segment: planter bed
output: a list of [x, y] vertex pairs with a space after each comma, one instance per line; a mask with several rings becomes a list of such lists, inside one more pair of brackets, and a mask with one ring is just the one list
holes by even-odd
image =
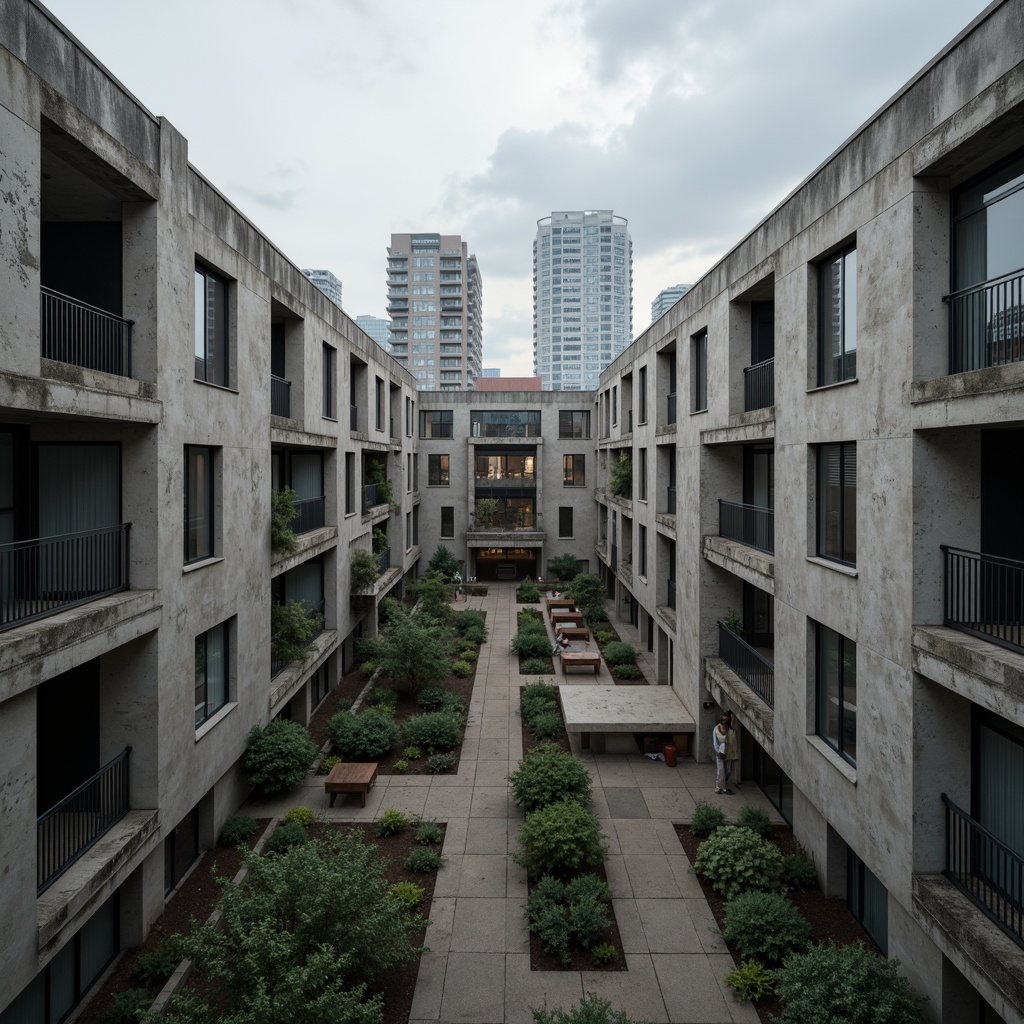
[[[520, 675], [545, 676], [555, 674], [554, 662], [552, 656], [549, 654], [538, 658], [527, 658], [519, 657], [518, 662]], [[549, 667], [544, 673], [530, 672], [526, 672], [523, 667], [524, 662], [533, 660], [541, 660]]]
[[309, 732], [318, 749], [322, 748], [327, 739], [326, 729], [328, 720], [338, 711], [343, 700], [354, 701], [362, 691], [367, 682], [359, 670], [356, 668], [349, 671], [339, 682], [338, 686], [327, 694], [314, 711], [309, 724]]

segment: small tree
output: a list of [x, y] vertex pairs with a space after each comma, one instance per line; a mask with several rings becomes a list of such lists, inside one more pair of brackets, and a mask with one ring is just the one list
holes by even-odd
[[574, 555], [566, 553], [550, 559], [549, 568], [557, 581], [571, 582], [580, 572], [580, 563]]
[[603, 605], [604, 595], [604, 585], [597, 574], [586, 573], [577, 575], [565, 592], [576, 602], [577, 607], [584, 609]]
[[450, 550], [442, 544], [438, 547], [428, 563], [429, 570], [440, 575], [448, 583], [452, 583], [456, 575], [460, 573], [460, 562]]
[[378, 526], [374, 526], [372, 532], [372, 550], [374, 554], [379, 554], [386, 550], [389, 546], [388, 535]]
[[623, 452], [612, 466], [611, 479], [611, 491], [613, 495], [621, 497], [630, 497], [632, 493], [632, 459]]
[[481, 529], [488, 529], [492, 527], [498, 512], [499, 504], [496, 499], [479, 499], [475, 503], [474, 512], [475, 525]]
[[319, 612], [311, 613], [304, 601], [294, 601], [283, 604], [273, 604], [271, 610], [271, 657], [274, 662], [285, 663], [296, 660], [303, 656], [315, 636], [319, 634], [323, 627], [323, 617]]
[[350, 587], [353, 592], [369, 590], [380, 576], [378, 560], [372, 553], [359, 549], [352, 553], [350, 565], [351, 579]]
[[294, 553], [297, 546], [297, 540], [291, 524], [300, 514], [294, 503], [298, 497], [297, 492], [290, 488], [273, 492], [271, 510], [271, 540], [273, 549], [289, 554]]
[[401, 605], [394, 607], [386, 625], [377, 636], [363, 640], [360, 646], [360, 656], [372, 660], [394, 684], [414, 692], [422, 686], [441, 681], [447, 677], [451, 665], [452, 639], [449, 630], [429, 618], [412, 615]]
[[408, 593], [419, 600], [419, 614], [427, 616], [439, 622], [444, 623], [450, 622], [453, 613], [451, 606], [451, 587], [440, 574], [429, 571], [420, 581], [408, 587]]
[[393, 500], [392, 484], [387, 477], [386, 468], [384, 462], [376, 459], [367, 464], [367, 474], [370, 483], [377, 486], [377, 504], [391, 504]]

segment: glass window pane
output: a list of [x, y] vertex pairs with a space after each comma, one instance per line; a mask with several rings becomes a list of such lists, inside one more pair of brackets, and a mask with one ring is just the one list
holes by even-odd
[[227, 625], [223, 623], [208, 631], [206, 666], [207, 691], [206, 696], [206, 709], [207, 717], [226, 703], [227, 697]]
[[115, 898], [111, 896], [80, 930], [80, 946], [81, 950], [80, 965], [80, 980], [82, 992], [88, 988], [99, 975], [116, 952], [116, 940], [117, 932], [115, 916]]
[[843, 446], [842, 528], [843, 533], [842, 553], [837, 556], [852, 564], [856, 564], [856, 522], [857, 464], [856, 443], [851, 443]]
[[206, 285], [205, 276], [197, 269], [194, 276], [195, 286], [194, 301], [195, 305], [194, 312], [195, 319], [194, 326], [195, 344], [196, 376], [205, 380], [206, 334]]
[[821, 363], [818, 382], [823, 385], [841, 380], [843, 290], [842, 257], [838, 256], [823, 264], [820, 269], [820, 300]]
[[853, 641], [843, 638], [842, 643], [843, 658], [842, 663], [842, 726], [841, 749], [851, 760], [856, 761], [857, 751], [856, 733], [857, 703], [856, 680], [856, 645]]
[[842, 341], [843, 353], [842, 379], [849, 380], [856, 376], [857, 327], [856, 250], [849, 250], [844, 257], [843, 312], [843, 337]]
[[840, 493], [841, 465], [839, 445], [824, 445], [819, 450], [819, 509], [818, 554], [835, 559], [841, 557], [840, 532]]
[[829, 628], [818, 625], [818, 733], [834, 746], [838, 747], [839, 739], [839, 664], [840, 654], [839, 635]]

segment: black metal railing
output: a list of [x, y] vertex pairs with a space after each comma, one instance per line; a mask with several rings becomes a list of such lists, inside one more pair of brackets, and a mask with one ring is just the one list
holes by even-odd
[[271, 414], [279, 416], [290, 418], [290, 381], [271, 374]]
[[41, 287], [41, 353], [42, 357], [125, 377], [131, 376], [131, 339], [133, 322], [48, 288]]
[[617, 545], [613, 543], [611, 549], [610, 567], [613, 573], [617, 570], [618, 562], [618, 549]]
[[1024, 856], [1011, 848], [955, 804], [943, 793], [941, 799], [946, 809], [945, 816], [946, 857], [943, 874], [987, 916], [1020, 946], [1024, 946]]
[[57, 804], [37, 818], [37, 892], [42, 892], [130, 810], [130, 795], [129, 755], [132, 747], [127, 746], [124, 750]]
[[0, 545], [0, 630], [51, 614], [61, 609], [84, 603], [129, 587], [129, 530], [131, 523], [77, 533], [15, 542]]
[[1024, 562], [941, 545], [944, 556], [944, 624], [1016, 651], [1024, 651]]
[[378, 499], [378, 487], [375, 483], [362, 486], [362, 514], [368, 513], [369, 509], [379, 504]]
[[325, 508], [326, 500], [325, 496], [319, 496], [296, 500], [292, 503], [299, 515], [292, 525], [293, 532], [298, 535], [321, 528], [325, 525]]
[[[310, 618], [319, 617], [319, 627], [308, 639], [300, 657], [305, 657], [305, 652], [315, 639], [323, 633], [325, 618], [325, 599], [321, 598], [316, 604], [309, 607], [306, 615]], [[273, 642], [272, 640], [271, 670], [270, 674], [272, 678], [276, 676], [294, 660], [299, 660], [282, 657], [273, 657]]]
[[674, 610], [676, 607], [676, 581], [672, 578], [667, 579], [667, 589], [666, 602], [668, 606]]
[[672, 515], [676, 515], [676, 487], [669, 485], [666, 490], [666, 514]]
[[719, 620], [719, 656], [763, 702], [770, 707], [774, 707], [774, 667], [767, 659]]
[[358, 413], [358, 407], [354, 405], [350, 405], [350, 431], [357, 431], [359, 418]]
[[390, 568], [390, 561], [391, 549], [389, 547], [378, 553], [377, 552], [378, 564], [378, 569], [381, 576], [382, 576], [388, 572]]
[[666, 424], [675, 424], [677, 421], [677, 394], [674, 392], [667, 394], [667, 411]]
[[746, 412], [774, 406], [774, 357], [760, 363], [744, 368], [744, 406]]
[[774, 510], [719, 499], [719, 535], [725, 538], [735, 540], [774, 555]]
[[1024, 361], [1024, 270], [1019, 270], [996, 279], [954, 292], [944, 297], [949, 307], [949, 373], [957, 373], [1016, 362]]

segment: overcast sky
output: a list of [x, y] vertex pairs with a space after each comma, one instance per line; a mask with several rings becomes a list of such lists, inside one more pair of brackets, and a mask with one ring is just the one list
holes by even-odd
[[628, 218], [634, 249], [634, 337], [649, 325], [651, 300], [666, 285], [695, 281], [985, 7], [978, 0], [559, 0], [50, 0], [49, 9], [153, 113], [166, 116], [189, 141], [189, 159], [299, 266], [330, 268], [342, 281], [346, 313], [384, 316], [386, 248], [392, 232], [437, 231], [462, 235], [478, 258], [484, 285], [484, 360], [507, 375], [532, 373], [532, 245], [537, 220], [555, 210], [610, 209]]

